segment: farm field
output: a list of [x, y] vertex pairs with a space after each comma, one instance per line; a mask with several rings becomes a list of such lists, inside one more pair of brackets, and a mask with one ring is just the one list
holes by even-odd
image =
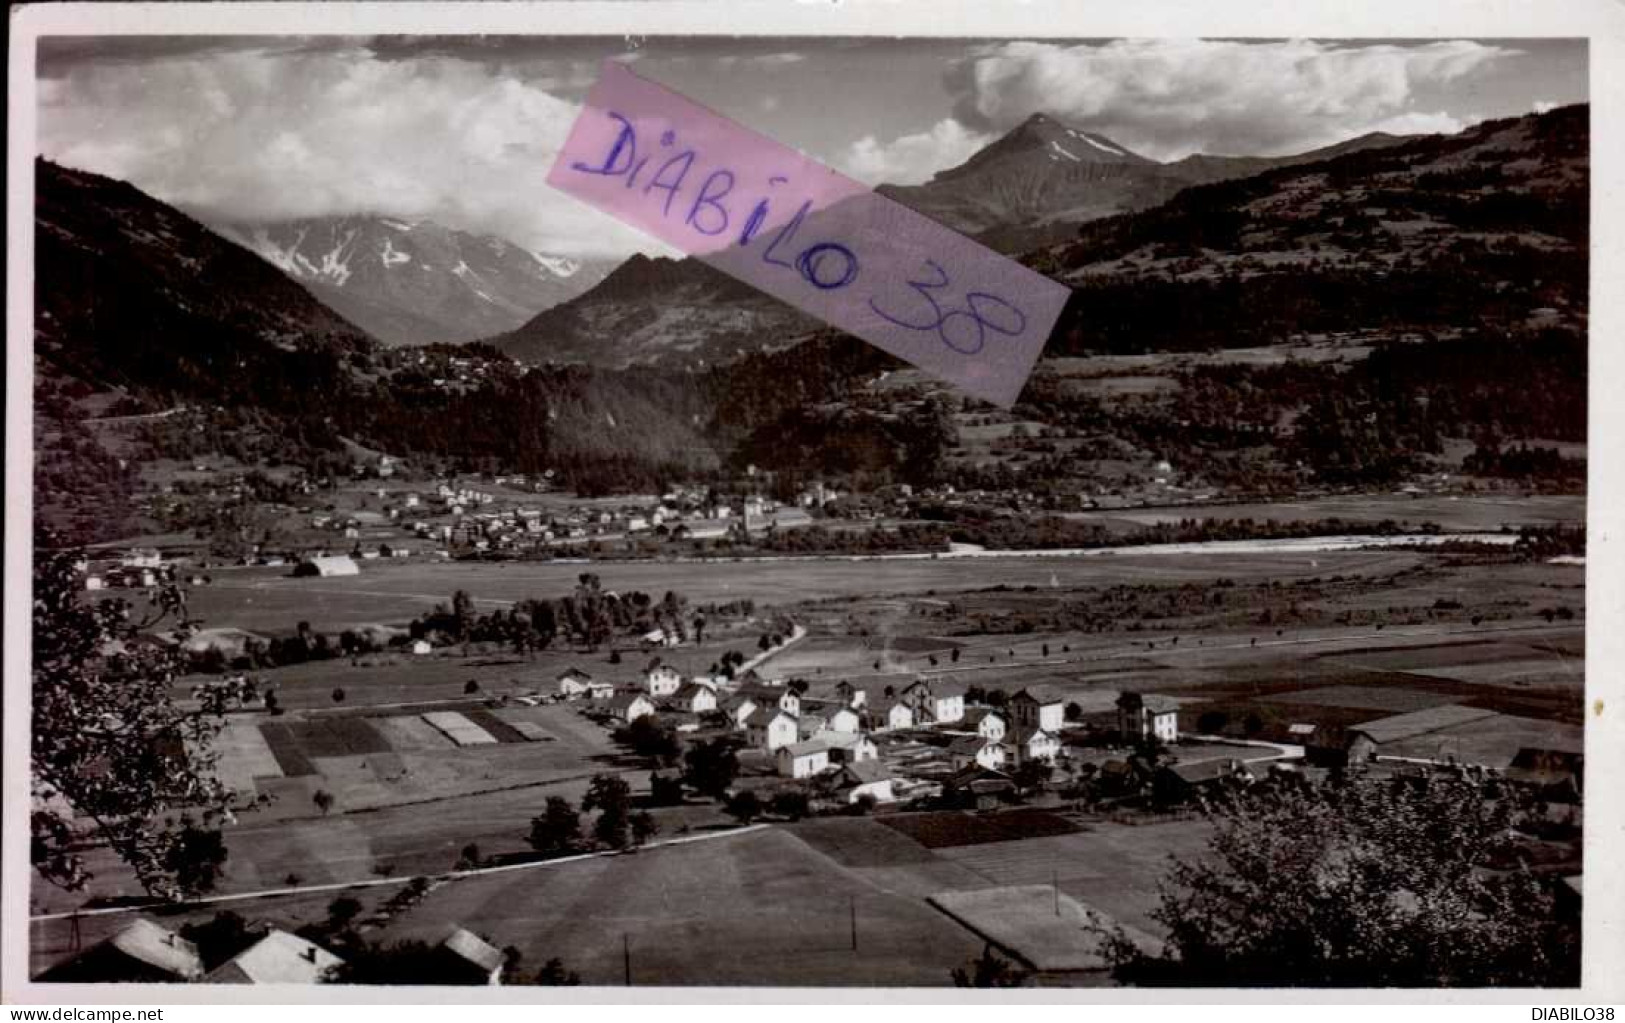
[[[259, 815], [283, 818], [309, 817], [319, 813], [312, 802], [316, 789], [331, 793], [336, 811], [367, 810], [580, 776], [615, 765], [620, 756], [603, 729], [580, 718], [572, 708], [560, 705], [491, 712], [475, 708], [433, 711], [425, 714], [391, 713], [373, 717], [328, 714], [301, 719], [262, 720], [259, 729], [278, 769], [257, 785], [262, 793], [279, 797]], [[235, 745], [223, 751], [221, 769], [234, 779], [266, 765], [252, 746], [245, 761]], [[514, 726], [516, 720], [529, 723], [525, 732]], [[233, 730], [254, 727], [234, 721]]]
[[[617, 773], [623, 770], [613, 765], [588, 763], [576, 774], [531, 784], [519, 777], [517, 787], [416, 803], [384, 806], [362, 812], [344, 812], [341, 806], [325, 817], [311, 804], [312, 779], [285, 779], [288, 791], [268, 809], [243, 813], [225, 832], [228, 857], [217, 894], [243, 893], [283, 887], [377, 880], [379, 868], [389, 869], [394, 877], [441, 873], [453, 868], [464, 845], [476, 842], [486, 858], [512, 857], [530, 851], [525, 841], [530, 819], [540, 812], [548, 795], [580, 802], [592, 773]], [[142, 891], [128, 870], [104, 847], [85, 850], [86, 865], [96, 876], [86, 891], [68, 892], [42, 883], [32, 886], [31, 913], [66, 912], [92, 899], [141, 896]], [[654, 811], [666, 834], [675, 831], [685, 817], [693, 817], [696, 828], [716, 823], [716, 812], [708, 807]], [[636, 798], [647, 793], [648, 767], [623, 772]]]
[[1504, 495], [1414, 496], [1397, 494], [1323, 498], [1265, 503], [1181, 505], [1158, 508], [1131, 508], [1063, 513], [1066, 518], [1099, 522], [1120, 528], [1182, 522], [1186, 520], [1250, 519], [1275, 522], [1304, 521], [1337, 518], [1353, 523], [1373, 524], [1390, 521], [1418, 526], [1427, 521], [1446, 531], [1475, 532], [1522, 526], [1579, 525], [1585, 522], [1585, 495]]
[[210, 626], [291, 632], [293, 624], [306, 619], [323, 631], [373, 623], [399, 623], [448, 600], [456, 589], [468, 590], [482, 613], [525, 598], [568, 594], [582, 570], [598, 572], [607, 588], [660, 594], [675, 589], [695, 604], [751, 599], [761, 606], [892, 593], [950, 592], [999, 585], [1067, 586], [1199, 581], [1224, 576], [1238, 579], [1287, 579], [1337, 573], [1389, 573], [1418, 563], [1426, 556], [1410, 551], [1375, 550], [1324, 552], [1226, 552], [1177, 557], [1113, 552], [1089, 557], [985, 557], [970, 564], [955, 559], [877, 560], [799, 559], [686, 562], [512, 563], [367, 563], [358, 577], [300, 578], [278, 575], [216, 577], [214, 584], [194, 589], [189, 610]]
[[[1117, 696], [1126, 689], [1176, 698], [1187, 733], [1214, 710], [1226, 712], [1235, 736], [1247, 714], [1261, 714], [1265, 740], [1294, 721], [1351, 724], [1440, 703], [1463, 703], [1507, 714], [1394, 746], [1396, 755], [1435, 756], [1444, 741], [1459, 755], [1509, 758], [1521, 744], [1579, 742], [1583, 708], [1584, 568], [1397, 550], [954, 561], [677, 563], [600, 566], [607, 587], [681, 590], [692, 604], [732, 596], [757, 600], [758, 621], [719, 620], [704, 644], [658, 651], [686, 676], [704, 672], [730, 647], [752, 654], [770, 594], [794, 595], [783, 607], [810, 634], [764, 662], [763, 675], [805, 678], [815, 699], [846, 678], [880, 699], [884, 688], [926, 674], [1003, 693], [1045, 684], [1095, 722], [1112, 718]], [[1014, 814], [910, 813], [810, 820], [630, 855], [535, 867], [447, 883], [386, 929], [385, 937], [422, 936], [455, 921], [522, 950], [532, 965], [558, 954], [589, 983], [621, 983], [623, 935], [631, 935], [634, 983], [948, 984], [948, 971], [981, 951], [982, 939], [927, 901], [938, 894], [1057, 884], [1070, 913], [1095, 913], [1155, 936], [1156, 886], [1170, 854], [1198, 854], [1209, 831], [1199, 819], [1168, 819], [1134, 825], [1029, 809]], [[524, 657], [490, 649], [340, 658], [255, 672], [288, 712], [234, 714], [221, 745], [221, 773], [233, 788], [275, 797], [228, 828], [224, 894], [447, 872], [473, 843], [487, 862], [514, 863], [529, 855], [524, 834], [550, 794], [579, 802], [593, 773], [621, 773], [643, 800], [651, 767], [570, 705], [527, 706], [503, 697], [552, 689], [569, 666], [623, 686], [636, 683], [653, 651], [585, 653], [560, 647]], [[291, 632], [302, 590], [334, 583], [386, 593], [396, 622], [419, 610], [414, 587], [444, 603], [458, 587], [488, 601], [568, 591], [580, 566], [386, 565], [357, 579], [243, 579], [243, 588], [200, 587], [210, 601], [277, 593], [291, 609], [273, 628]], [[88, 892], [69, 894], [35, 885], [35, 913], [67, 909], [93, 897], [136, 896], [140, 889], [104, 848], [86, 855], [96, 878]], [[714, 803], [654, 809], [662, 837], [708, 834], [731, 825]], [[1270, 757], [1269, 749], [1186, 743], [1175, 750], [1184, 760]], [[1042, 626], [1063, 607], [1111, 610], [1094, 628]], [[209, 626], [248, 627], [227, 614], [262, 615], [266, 604], [216, 605]], [[946, 761], [938, 747], [885, 743], [886, 755]], [[851, 954], [849, 913], [858, 906], [861, 956]], [[286, 912], [287, 899], [253, 900], [253, 911]], [[1379, 617], [1345, 619], [1349, 607], [1366, 607]], [[1568, 620], [1538, 611], [1566, 607], [1577, 613]], [[754, 955], [715, 955], [716, 948], [754, 949]], [[334, 797], [325, 815], [314, 798], [319, 791]], [[1263, 621], [1260, 608], [1294, 612]]]
[[[780, 829], [772, 828], [710, 841], [458, 881], [439, 890], [385, 932], [391, 938], [427, 936], [453, 920], [475, 921], [497, 946], [516, 945], [530, 964], [558, 955], [590, 985], [623, 984], [623, 939], [629, 940], [633, 985], [942, 986], [949, 983], [949, 970], [981, 952], [981, 940], [916, 897], [889, 893], [870, 884]], [[858, 951], [851, 948], [851, 912], [856, 905]]]
[[[609, 649], [589, 653], [562, 646], [522, 657], [507, 651], [474, 653], [464, 658], [457, 647], [445, 647], [426, 657], [393, 652], [364, 656], [355, 664], [343, 657], [254, 671], [263, 686], [274, 690], [281, 706], [290, 711], [369, 712], [368, 708], [425, 703], [478, 705], [487, 698], [539, 692], [550, 695], [556, 692], [558, 674], [575, 667], [598, 678], [631, 683], [655, 655], [687, 676], [704, 672], [730, 648], [754, 654], [759, 632], [719, 631], [715, 642], [708, 628], [706, 644], [649, 651], [625, 648], [619, 665], [608, 664]], [[180, 678], [174, 695], [184, 699], [198, 676]], [[345, 691], [342, 703], [333, 700], [334, 689]], [[470, 680], [479, 686], [472, 694], [465, 689]], [[424, 706], [422, 711], [462, 708]]]

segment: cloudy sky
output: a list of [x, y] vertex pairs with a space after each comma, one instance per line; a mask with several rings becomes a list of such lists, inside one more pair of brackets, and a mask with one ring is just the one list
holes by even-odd
[[1031, 114], [1044, 111], [1160, 161], [1196, 152], [1271, 155], [1302, 151], [1370, 131], [1449, 133], [1474, 122], [1587, 99], [1584, 41], [1544, 40], [1321, 41], [1311, 40], [980, 40], [460, 37], [286, 38], [104, 37], [42, 39], [39, 56], [39, 149], [52, 160], [130, 181], [153, 195], [207, 216], [243, 221], [361, 213], [432, 219], [466, 230], [503, 235], [534, 249], [589, 258], [662, 251], [661, 245], [547, 187], [545, 176], [604, 57], [636, 61], [638, 72], [867, 182], [917, 183], [959, 162]]

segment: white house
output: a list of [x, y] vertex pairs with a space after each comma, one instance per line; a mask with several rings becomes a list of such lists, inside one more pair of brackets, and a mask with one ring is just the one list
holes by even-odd
[[951, 743], [948, 750], [954, 768], [958, 770], [974, 764], [986, 769], [998, 769], [1003, 767], [1006, 759], [1004, 746], [999, 743], [992, 742], [980, 736], [964, 736]]
[[870, 715], [871, 729], [877, 731], [886, 731], [913, 727], [915, 721], [914, 712], [910, 706], [900, 701], [895, 701], [890, 703], [880, 704], [871, 709]]
[[669, 696], [676, 693], [682, 685], [682, 678], [680, 673], [670, 665], [660, 664], [652, 667], [645, 673], [645, 686], [650, 696], [657, 697]]
[[1177, 701], [1158, 695], [1123, 692], [1117, 702], [1119, 731], [1123, 736], [1142, 738], [1152, 737], [1164, 743], [1176, 742], [1179, 735]]
[[615, 689], [612, 683], [605, 681], [588, 681], [587, 686], [587, 695], [594, 700], [607, 700], [613, 698], [615, 694]]
[[1057, 737], [1040, 729], [1018, 727], [1010, 732], [1003, 741], [1009, 752], [1008, 760], [1012, 766], [1019, 766], [1030, 761], [1035, 761], [1052, 764], [1060, 753], [1060, 743]]
[[854, 708], [863, 707], [866, 702], [866, 690], [856, 686], [845, 680], [838, 682], [835, 688], [838, 699], [843, 705]]
[[688, 713], [699, 714], [714, 711], [717, 707], [717, 700], [715, 692], [706, 686], [690, 683], [679, 688], [672, 698], [673, 702]]
[[1047, 732], [1058, 733], [1064, 726], [1064, 703], [1060, 696], [1043, 687], [1028, 687], [1019, 691], [1011, 697], [1008, 706], [1011, 716], [1011, 724], [1018, 727], [1042, 729]]
[[844, 706], [830, 714], [826, 722], [826, 728], [831, 731], [845, 733], [857, 733], [861, 731], [862, 719], [861, 715], [850, 706]]
[[857, 733], [826, 731], [817, 734], [816, 738], [824, 742], [830, 749], [831, 761], [835, 763], [852, 763], [879, 759], [878, 746], [866, 736]]
[[779, 747], [776, 754], [777, 772], [782, 776], [800, 779], [811, 777], [830, 769], [830, 747], [820, 740], [815, 739]]
[[609, 700], [607, 709], [617, 719], [630, 723], [641, 717], [655, 713], [657, 708], [644, 694], [636, 692], [628, 692], [615, 695]]
[[558, 691], [561, 696], [570, 699], [591, 693], [592, 677], [587, 673], [579, 668], [571, 667], [560, 674], [557, 678]]
[[914, 712], [915, 721], [922, 724], [931, 722], [943, 724], [958, 722], [964, 716], [964, 689], [958, 685], [921, 678], [910, 684], [902, 691], [902, 700], [910, 705]]
[[930, 695], [926, 705], [932, 721], [943, 724], [955, 723], [961, 721], [964, 715], [964, 688], [956, 684], [932, 683]]
[[896, 799], [892, 789], [892, 778], [888, 770], [877, 760], [844, 764], [837, 778], [837, 791], [843, 795], [848, 803], [856, 803], [865, 795], [872, 797], [877, 802], [891, 802]]
[[759, 707], [750, 714], [745, 723], [750, 745], [772, 752], [782, 747], [794, 744], [798, 739], [798, 727], [796, 718], [783, 710], [775, 707]]
[[412, 654], [420, 656], [427, 655], [432, 652], [432, 646], [426, 639], [416, 639], [411, 645], [411, 650]]
[[739, 696], [753, 698], [760, 707], [775, 704], [781, 709], [794, 716], [800, 716], [802, 712], [801, 700], [798, 694], [787, 686], [772, 686], [760, 684], [742, 685], [738, 692]]
[[1008, 727], [1005, 718], [997, 711], [990, 708], [972, 708], [966, 712], [961, 724], [968, 727], [973, 726], [977, 734], [991, 741], [999, 742], [1004, 739]]

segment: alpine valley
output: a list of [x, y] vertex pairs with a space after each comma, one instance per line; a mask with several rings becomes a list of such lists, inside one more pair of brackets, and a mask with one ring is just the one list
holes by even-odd
[[205, 225], [125, 184], [40, 161], [37, 235], [42, 505], [81, 534], [121, 533], [152, 506], [130, 501], [153, 461], [207, 458], [328, 473], [383, 453], [437, 470], [543, 473], [582, 494], [645, 491], [673, 480], [725, 480], [753, 465], [787, 479], [835, 478], [868, 488], [906, 482], [1019, 493], [1042, 509], [1144, 497], [1179, 482], [1180, 492], [1241, 499], [1351, 486], [1387, 487], [1443, 472], [1526, 471], [1530, 444], [1543, 473], [1558, 481], [1582, 476], [1585, 410], [1589, 110], [1577, 105], [1439, 136], [1367, 136], [1292, 158], [1197, 157], [1159, 165], [1103, 137], [1039, 116], [922, 186], [886, 190], [898, 200], [995, 244], [1077, 292], [1013, 414], [980, 407], [892, 359], [694, 261], [633, 257], [572, 298], [599, 270], [431, 224], [364, 216], [274, 225]]

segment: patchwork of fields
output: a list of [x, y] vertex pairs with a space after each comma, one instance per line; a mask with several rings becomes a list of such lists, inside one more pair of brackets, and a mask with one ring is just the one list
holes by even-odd
[[460, 707], [417, 714], [401, 712], [344, 712], [285, 719], [233, 720], [222, 734], [217, 774], [234, 790], [246, 796], [273, 796], [272, 805], [256, 813], [285, 819], [320, 815], [314, 796], [319, 790], [333, 796], [333, 809], [341, 812], [453, 797], [500, 788], [539, 784], [602, 770], [616, 758], [607, 733], [566, 707], [551, 706], [490, 709], [466, 703]]

